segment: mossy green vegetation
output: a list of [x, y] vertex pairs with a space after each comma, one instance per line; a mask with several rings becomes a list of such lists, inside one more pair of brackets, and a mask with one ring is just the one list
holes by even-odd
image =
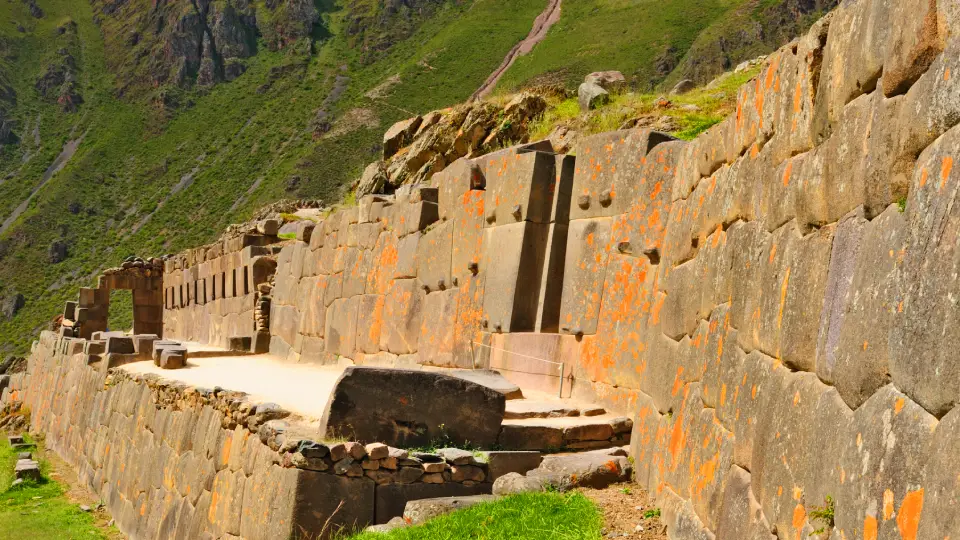
[[[679, 96], [665, 97], [661, 94], [624, 92], [612, 95], [608, 103], [588, 113], [581, 113], [576, 97], [563, 98], [559, 97], [552, 98], [543, 117], [532, 126], [531, 139], [545, 138], [561, 125], [577, 131], [582, 135], [587, 135], [619, 129], [630, 121], [637, 119], [656, 120], [666, 117], [670, 133], [681, 139], [690, 140], [719, 122], [735, 110], [739, 88], [758, 74], [761, 68], [759, 66], [736, 73], [725, 74], [709, 85]], [[665, 98], [670, 104], [658, 103]]]
[[475, 538], [489, 540], [588, 540], [601, 538], [602, 516], [593, 502], [579, 492], [563, 493], [546, 492], [542, 493], [522, 493], [508, 496], [498, 500], [481, 504], [433, 519], [422, 525], [398, 529], [386, 534], [374, 533], [362, 533], [348, 538], [352, 540], [443, 540]]

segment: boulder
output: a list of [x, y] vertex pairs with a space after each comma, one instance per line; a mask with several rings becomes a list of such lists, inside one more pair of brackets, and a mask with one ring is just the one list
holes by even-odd
[[499, 498], [493, 495], [475, 495], [463, 497], [444, 497], [411, 501], [407, 503], [403, 517], [406, 522], [413, 524], [420, 524], [439, 516], [482, 503], [492, 501]]
[[600, 86], [593, 83], [582, 83], [578, 90], [578, 101], [580, 109], [585, 112], [596, 108], [609, 102], [609, 93]]
[[357, 187], [356, 194], [357, 198], [370, 194], [377, 194], [382, 192], [387, 182], [388, 178], [386, 164], [382, 161], [376, 161], [368, 165], [362, 174]]
[[419, 115], [415, 117], [395, 123], [384, 135], [383, 142], [383, 158], [388, 159], [394, 155], [402, 148], [410, 143], [413, 137], [423, 120]]
[[594, 84], [608, 91], [618, 90], [626, 87], [627, 83], [626, 79], [622, 73], [618, 71], [604, 71], [602, 72], [595, 72], [588, 75], [584, 78], [584, 83]]
[[678, 82], [673, 88], [670, 92], [670, 95], [680, 95], [685, 94], [693, 90], [696, 86], [693, 80], [685, 79]]
[[492, 445], [496, 442], [505, 410], [505, 398], [499, 392], [481, 385], [439, 373], [409, 370], [398, 370], [352, 366], [346, 369], [336, 384], [321, 421], [321, 432], [330, 437], [342, 437], [367, 443], [380, 442], [395, 446], [426, 446], [437, 440], [447, 440], [454, 444]]
[[538, 468], [528, 473], [528, 476], [544, 476], [561, 475], [567, 480], [570, 486], [600, 489], [614, 483], [628, 481], [632, 473], [632, 466], [627, 457], [588, 453], [582, 454], [558, 455], [546, 456]]

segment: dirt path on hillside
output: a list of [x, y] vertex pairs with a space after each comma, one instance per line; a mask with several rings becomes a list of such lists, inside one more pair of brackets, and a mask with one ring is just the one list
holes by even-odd
[[483, 84], [471, 97], [471, 101], [481, 99], [490, 93], [503, 75], [512, 65], [517, 57], [528, 54], [538, 43], [544, 39], [550, 29], [560, 18], [562, 0], [550, 0], [544, 11], [534, 20], [533, 26], [527, 37], [510, 50], [501, 64], [488, 78]]

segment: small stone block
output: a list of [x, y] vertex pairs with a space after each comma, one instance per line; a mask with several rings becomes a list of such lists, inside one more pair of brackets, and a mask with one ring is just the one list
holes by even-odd
[[234, 336], [229, 338], [228, 343], [230, 351], [239, 352], [248, 352], [251, 350], [253, 338], [249, 336]]
[[160, 362], [159, 366], [163, 369], [179, 369], [185, 367], [187, 354], [186, 349], [177, 349], [169, 348], [163, 350], [160, 358]]

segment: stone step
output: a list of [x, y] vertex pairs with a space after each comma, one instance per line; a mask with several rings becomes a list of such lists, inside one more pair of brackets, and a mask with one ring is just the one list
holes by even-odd
[[604, 408], [597, 406], [585, 406], [567, 401], [558, 400], [554, 401], [524, 400], [511, 400], [506, 403], [505, 419], [523, 419], [538, 418], [583, 417], [599, 416], [606, 413]]
[[503, 450], [590, 450], [608, 448], [629, 444], [633, 421], [627, 418], [606, 414], [601, 416], [585, 417], [534, 418], [503, 420], [498, 443]]

